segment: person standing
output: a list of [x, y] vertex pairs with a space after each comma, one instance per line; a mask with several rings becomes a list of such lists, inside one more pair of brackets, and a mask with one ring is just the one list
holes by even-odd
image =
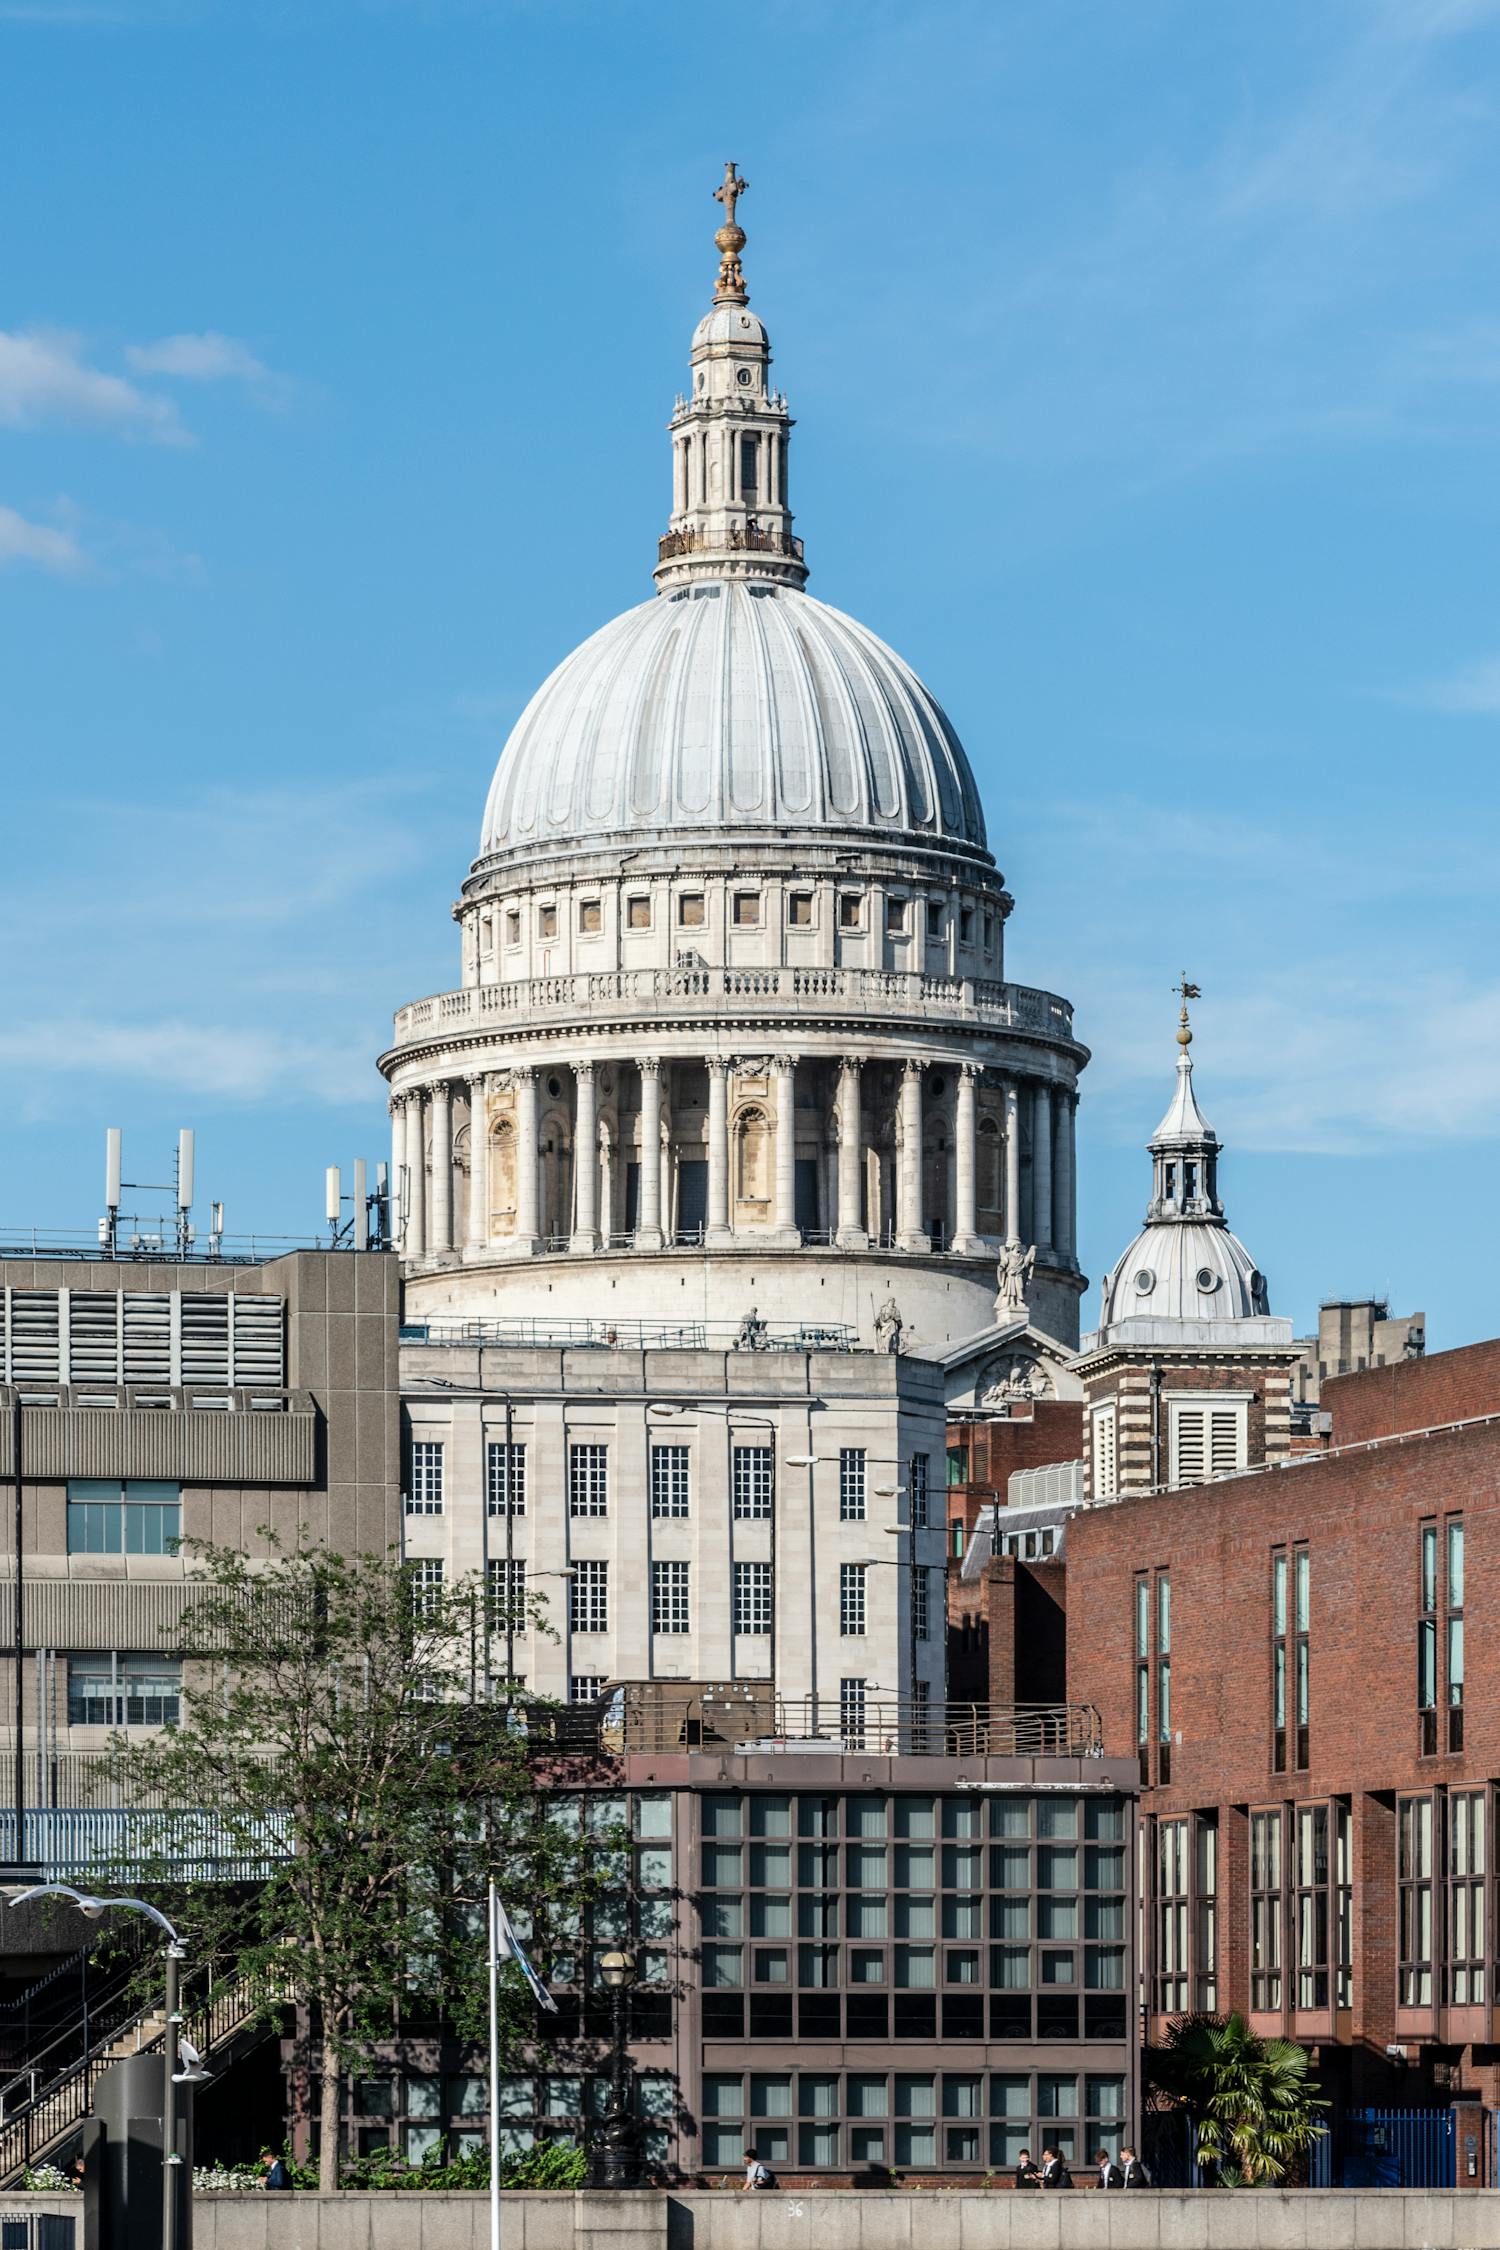
[[1033, 2162], [1029, 2149], [1023, 2149], [1016, 2164], [1014, 2176], [1014, 2186], [1018, 2189], [1040, 2189], [1042, 2183], [1041, 2174]]
[[1154, 2182], [1146, 2165], [1137, 2155], [1133, 2148], [1127, 2144], [1121, 2148], [1122, 2185], [1127, 2189], [1148, 2189], [1154, 2187]]
[[1125, 2184], [1122, 2170], [1114, 2161], [1106, 2148], [1100, 2147], [1097, 2158], [1098, 2172], [1097, 2185], [1104, 2190], [1122, 2190]]
[[1069, 2170], [1060, 2152], [1054, 2147], [1044, 2147], [1042, 2154], [1041, 2183], [1043, 2190], [1054, 2190], [1071, 2189], [1073, 2184]]
[[769, 2169], [753, 2151], [746, 2159], [746, 2173], [743, 2187], [747, 2190], [762, 2190], [771, 2188], [774, 2184], [772, 2175]]

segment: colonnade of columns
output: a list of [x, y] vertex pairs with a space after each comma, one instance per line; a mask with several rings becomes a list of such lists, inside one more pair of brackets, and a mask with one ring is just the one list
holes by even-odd
[[[1075, 1094], [1059, 1083], [991, 1075], [984, 1131], [996, 1134], [1004, 1181], [980, 1211], [979, 1176], [981, 1065], [909, 1059], [900, 1065], [894, 1112], [869, 1127], [867, 1057], [815, 1058], [836, 1080], [827, 1114], [826, 1181], [818, 1191], [829, 1221], [818, 1237], [844, 1249], [868, 1247], [872, 1239], [914, 1254], [933, 1249], [932, 1208], [924, 1209], [926, 1135], [935, 1120], [923, 1083], [929, 1071], [953, 1072], [956, 1083], [941, 1116], [951, 1122], [941, 1228], [945, 1247], [958, 1256], [979, 1256], [1005, 1235], [1034, 1244], [1042, 1263], [1075, 1261]], [[597, 1062], [572, 1063], [572, 1207], [561, 1220], [542, 1211], [538, 1074], [534, 1066], [511, 1067], [498, 1082], [483, 1073], [465, 1074], [469, 1114], [467, 1200], [461, 1211], [455, 1201], [454, 1081], [440, 1077], [391, 1100], [397, 1236], [408, 1257], [500, 1247], [526, 1254], [561, 1236], [570, 1251], [591, 1252], [610, 1244], [622, 1147], [601, 1120]], [[757, 1067], [771, 1097], [731, 1106], [731, 1060], [707, 1057], [707, 1131], [676, 1145], [676, 1156], [704, 1161], [703, 1221], [690, 1238], [721, 1247], [741, 1239], [792, 1247], [805, 1238], [798, 1216], [797, 1055], [779, 1053]], [[638, 1072], [638, 1163], [630, 1243], [639, 1249], [660, 1249], [679, 1232], [671, 1208], [671, 1156], [664, 1132], [664, 1074], [684, 1058], [645, 1056], [615, 1067]], [[513, 1222], [497, 1236], [492, 1215], [494, 1144], [488, 1115], [490, 1091], [500, 1081], [511, 1090], [504, 1130], [513, 1135]], [[748, 1219], [736, 1185], [735, 1143], [748, 1115], [770, 1127], [769, 1189]], [[873, 1229], [866, 1165], [879, 1150], [889, 1158], [892, 1200]]]

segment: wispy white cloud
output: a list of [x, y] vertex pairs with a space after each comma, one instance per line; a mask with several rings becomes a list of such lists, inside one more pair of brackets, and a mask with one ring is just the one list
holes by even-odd
[[68, 1079], [142, 1080], [190, 1094], [236, 1102], [262, 1101], [288, 1095], [336, 1104], [370, 1098], [373, 1062], [366, 1046], [356, 1039], [314, 1040], [240, 1022], [208, 1022], [171, 1017], [133, 1020], [47, 1016], [0, 1031], [0, 1062], [23, 1067], [29, 1073]]
[[68, 532], [27, 519], [10, 507], [0, 504], [0, 567], [18, 563], [31, 564], [57, 575], [75, 577], [86, 575], [90, 568], [89, 558]]
[[238, 380], [257, 385], [270, 380], [270, 371], [242, 340], [214, 331], [172, 334], [148, 344], [126, 346], [125, 358], [138, 373], [195, 381]]
[[159, 444], [180, 445], [193, 443], [172, 400], [144, 390], [125, 378], [87, 364], [82, 355], [83, 341], [76, 333], [39, 329], [0, 332], [0, 427], [29, 428], [54, 419], [109, 428], [125, 436]]
[[1401, 698], [1436, 711], [1462, 716], [1500, 716], [1500, 655], [1492, 655], [1473, 661], [1448, 677], [1428, 683]]

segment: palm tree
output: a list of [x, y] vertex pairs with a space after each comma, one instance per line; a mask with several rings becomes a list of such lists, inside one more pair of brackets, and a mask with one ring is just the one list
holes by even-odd
[[1216, 2179], [1248, 2185], [1279, 2184], [1309, 2153], [1326, 2128], [1319, 2115], [1329, 2106], [1318, 2094], [1306, 2050], [1290, 2040], [1256, 2036], [1241, 2013], [1226, 2015], [1190, 2015], [1173, 2021], [1164, 2045], [1147, 2053], [1148, 2081], [1162, 2106], [1185, 2112], [1195, 2128], [1197, 2164]]

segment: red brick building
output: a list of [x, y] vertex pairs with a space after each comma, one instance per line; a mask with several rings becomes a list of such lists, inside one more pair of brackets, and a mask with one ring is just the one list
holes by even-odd
[[1151, 2027], [1188, 2008], [1244, 2009], [1261, 2032], [1284, 2032], [1315, 2048], [1325, 2087], [1343, 2101], [1500, 2100], [1500, 1920], [1495, 1875], [1500, 1828], [1500, 1342], [1330, 1380], [1322, 1398], [1333, 1419], [1330, 1451], [1200, 1487], [1141, 1495], [1076, 1514], [1067, 1524], [1067, 1695], [1101, 1711], [1106, 1752], [1138, 1756], [1143, 1785], [1143, 1981]]

